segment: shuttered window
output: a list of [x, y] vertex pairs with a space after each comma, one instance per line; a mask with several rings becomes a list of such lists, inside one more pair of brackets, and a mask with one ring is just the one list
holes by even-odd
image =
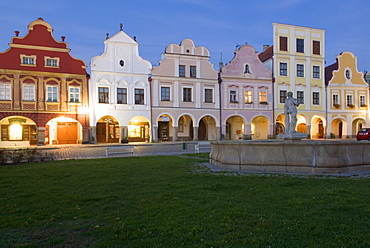
[[282, 36], [279, 37], [280, 45], [280, 51], [288, 51], [287, 40], [289, 38]]

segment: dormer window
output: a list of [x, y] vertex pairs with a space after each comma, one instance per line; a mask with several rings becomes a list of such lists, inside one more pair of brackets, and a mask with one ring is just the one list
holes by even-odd
[[44, 58], [45, 62], [45, 67], [59, 67], [59, 58], [44, 57], [46, 58]]
[[20, 55], [21, 61], [21, 65], [24, 66], [36, 66], [36, 55], [32, 55], [30, 56], [22, 54]]
[[246, 66], [245, 64], [245, 69], [244, 73], [250, 73], [250, 69], [248, 63]]

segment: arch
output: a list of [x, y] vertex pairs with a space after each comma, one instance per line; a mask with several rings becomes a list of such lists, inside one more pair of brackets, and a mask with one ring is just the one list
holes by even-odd
[[119, 142], [120, 138], [120, 131], [119, 124], [118, 120], [114, 117], [109, 115], [106, 115], [99, 118], [96, 124], [96, 142], [99, 143], [115, 143]]
[[141, 81], [137, 81], [134, 83], [135, 87], [146, 87], [147, 86], [146, 82]]
[[269, 130], [269, 121], [267, 117], [263, 116], [257, 116], [253, 118], [251, 124], [251, 131], [252, 139], [266, 139], [268, 138]]
[[14, 115], [3, 118], [0, 122], [1, 132], [0, 146], [7, 146], [11, 145], [23, 146], [36, 145], [38, 136], [36, 123], [30, 118], [23, 116]]
[[217, 126], [216, 119], [216, 118], [211, 115], [204, 115], [204, 116], [200, 118], [198, 125], [198, 140], [217, 140], [217, 131], [216, 124]]
[[355, 138], [359, 130], [366, 127], [366, 122], [364, 118], [355, 118], [352, 122], [352, 133], [350, 135], [351, 138]]
[[83, 139], [83, 128], [80, 122], [75, 119], [65, 116], [61, 116], [50, 119], [46, 124], [45, 127], [45, 144], [81, 144]]
[[[163, 114], [158, 115], [156, 123], [158, 126], [157, 132], [158, 141], [172, 141], [175, 134], [174, 133], [174, 119], [171, 114], [165, 113], [161, 113]], [[155, 141], [156, 143], [157, 141], [157, 140]]]
[[325, 138], [326, 122], [324, 117], [317, 115], [316, 115], [312, 117], [311, 122], [311, 127], [310, 131], [311, 135], [311, 138]]
[[190, 141], [194, 139], [194, 118], [192, 115], [185, 113], [178, 117], [177, 121], [178, 125], [178, 140], [181, 141]]
[[331, 131], [330, 136], [333, 138], [343, 138], [344, 134], [344, 127], [348, 126], [347, 125], [346, 120], [344, 118], [340, 118], [338, 117], [333, 119], [331, 125]]
[[212, 117], [214, 120], [217, 126], [221, 125], [220, 124], [219, 121], [217, 117], [211, 114], [205, 114], [201, 116], [200, 116], [199, 120], [200, 120], [205, 117]]
[[245, 132], [245, 127], [246, 121], [244, 117], [239, 115], [230, 115], [226, 120], [226, 137], [224, 138], [231, 140], [235, 140], [242, 139]]
[[145, 117], [141, 116], [136, 116], [132, 118], [131, 118], [128, 124], [128, 141], [131, 142], [149, 142], [151, 138], [150, 134], [150, 124], [149, 120]]

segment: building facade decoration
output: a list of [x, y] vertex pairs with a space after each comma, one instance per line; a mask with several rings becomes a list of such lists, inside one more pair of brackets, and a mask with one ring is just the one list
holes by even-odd
[[150, 85], [148, 79], [152, 66], [150, 62], [144, 59], [139, 56], [139, 45], [136, 40], [129, 37], [122, 29], [117, 33], [104, 41], [105, 49], [102, 55], [94, 57], [91, 61], [91, 77], [89, 81], [90, 103], [90, 121], [92, 140], [95, 143], [140, 142], [149, 141], [151, 137], [150, 128]]
[[28, 32], [25, 37], [20, 37], [17, 30], [8, 50], [0, 54], [0, 108], [1, 146], [20, 146], [54, 144], [77, 144], [89, 141], [88, 126], [88, 116], [85, 110], [88, 108], [88, 100], [86, 67], [83, 61], [73, 58], [71, 55], [63, 36], [61, 41], [56, 41], [52, 34], [53, 30], [50, 24], [41, 18], [28, 24]]
[[201, 46], [197, 48], [191, 39], [184, 39], [179, 45], [175, 44], [171, 44], [166, 47], [165, 52], [159, 66], [153, 68], [151, 78], [152, 109], [151, 113], [153, 127], [152, 132], [154, 141], [178, 141], [201, 140], [216, 140], [220, 138], [220, 120], [218, 74], [213, 68], [213, 65], [209, 62], [210, 54], [207, 48]]
[[306, 133], [308, 138], [325, 138], [327, 124], [326, 117], [325, 85], [324, 78], [325, 48], [324, 44], [325, 40], [325, 30], [321, 29], [291, 25], [277, 23], [273, 23], [273, 46], [267, 49], [259, 55], [261, 61], [273, 71], [274, 83], [274, 107], [275, 129], [276, 135], [284, 132], [284, 104], [288, 91], [292, 91], [300, 103], [298, 110], [299, 114], [296, 128], [298, 132]]
[[327, 95], [328, 132], [332, 138], [355, 138], [358, 130], [369, 125], [368, 103], [369, 101], [369, 86], [365, 81], [363, 73], [359, 72], [357, 68], [357, 57], [352, 53], [347, 51], [337, 55], [335, 63], [325, 68], [326, 77]]
[[259, 60], [258, 55], [253, 47], [248, 45], [243, 45], [236, 50], [234, 54], [234, 58], [222, 68], [220, 73], [221, 85], [220, 97], [221, 107], [222, 136], [227, 140], [244, 139], [265, 139], [273, 137], [274, 118], [273, 117], [273, 99], [272, 76], [272, 72]]

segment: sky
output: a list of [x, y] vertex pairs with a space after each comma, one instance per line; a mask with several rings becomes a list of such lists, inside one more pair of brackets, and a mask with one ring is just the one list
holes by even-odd
[[158, 65], [165, 48], [170, 44], [180, 44], [183, 39], [188, 38], [192, 39], [197, 47], [202, 46], [206, 47], [211, 53], [211, 62], [216, 70], [221, 59], [224, 65], [231, 60], [238, 45], [248, 44], [254, 47], [257, 52], [262, 52], [263, 45], [272, 45], [273, 36], [272, 23], [281, 23], [323, 29], [325, 30], [325, 50], [326, 66], [335, 62], [336, 56], [345, 51], [350, 51], [357, 57], [359, 72], [370, 71], [370, 0], [261, 0], [155, 0], [107, 0], [103, 1], [69, 0], [56, 1], [50, 0], [2, 0], [0, 4], [1, 13], [0, 18], [0, 52], [4, 52], [8, 49], [15, 30], [20, 31], [20, 37], [24, 37], [27, 33], [28, 24], [40, 17], [50, 24], [54, 30], [53, 34], [56, 40], [61, 41], [61, 36], [66, 36], [66, 41], [73, 57], [83, 60], [89, 69], [91, 59], [95, 56], [101, 55], [104, 51], [104, 41], [108, 32], [110, 37], [119, 32], [121, 22], [124, 32], [132, 37], [136, 36], [139, 44], [139, 53], [142, 58], [150, 61], [154, 66]]

